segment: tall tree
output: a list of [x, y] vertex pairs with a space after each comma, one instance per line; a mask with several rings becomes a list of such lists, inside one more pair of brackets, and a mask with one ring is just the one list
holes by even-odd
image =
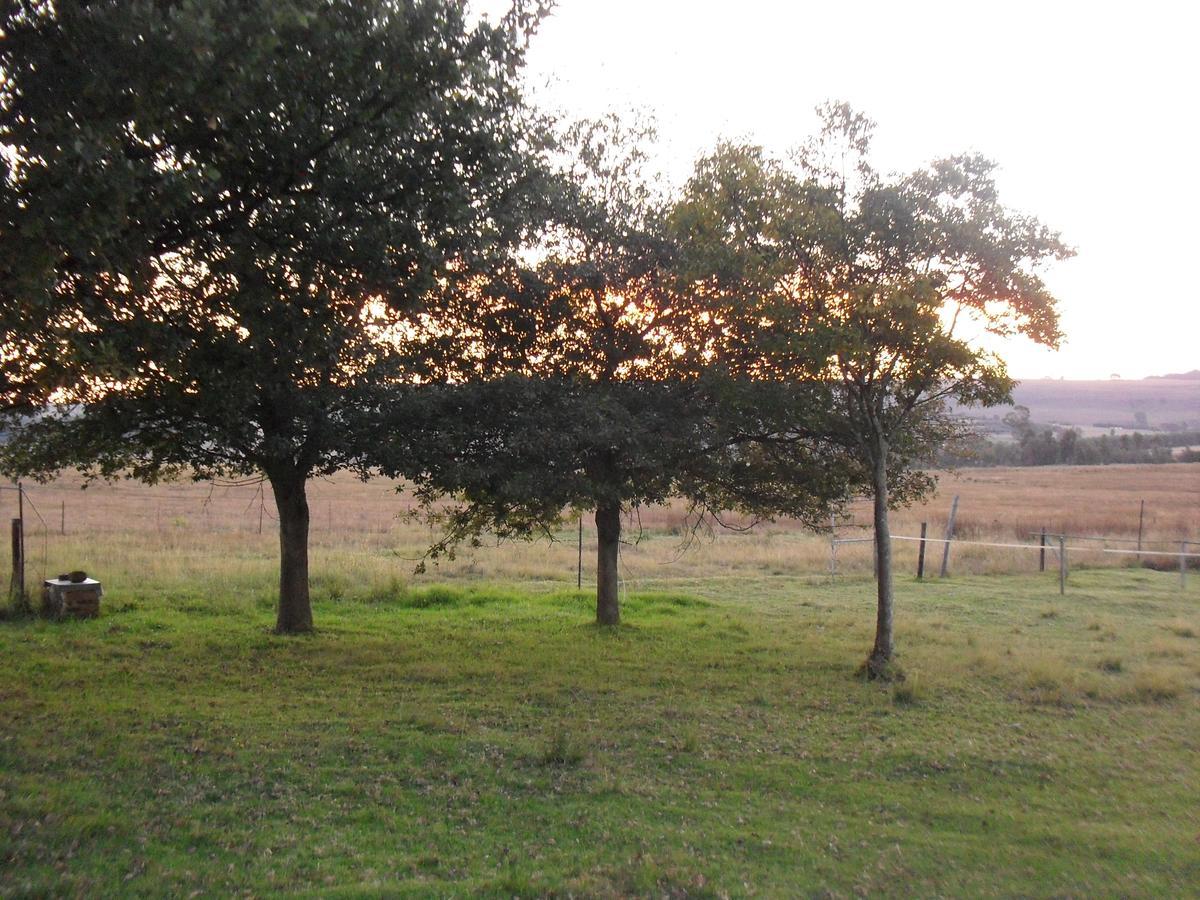
[[731, 332], [752, 335], [741, 343], [745, 354], [762, 347], [768, 351], [754, 363], [766, 377], [818, 380], [833, 387], [830, 415], [819, 427], [857, 461], [872, 498], [878, 573], [876, 638], [863, 669], [870, 678], [892, 676], [894, 596], [889, 511], [932, 485], [920, 467], [958, 428], [945, 403], [993, 404], [1007, 400], [1012, 384], [1000, 359], [963, 335], [964, 324], [995, 335], [1021, 334], [1052, 347], [1060, 340], [1054, 299], [1037, 273], [1049, 261], [1071, 255], [1058, 236], [1033, 219], [1007, 210], [998, 202], [993, 163], [974, 155], [951, 157], [909, 174], [886, 177], [868, 163], [872, 122], [840, 103], [822, 107], [823, 131], [797, 153], [792, 167], [768, 158], [759, 147], [726, 145], [700, 164], [675, 215], [676, 226], [689, 241], [692, 275], [720, 299]]
[[[676, 290], [670, 265], [674, 248], [662, 233], [662, 206], [642, 176], [647, 126], [629, 126], [611, 117], [571, 127], [561, 138], [566, 164], [555, 225], [538, 249], [539, 261], [478, 303], [469, 302], [434, 328], [457, 339], [461, 387], [416, 392], [439, 439], [413, 447], [409, 431], [398, 427], [390, 449], [400, 452], [392, 471], [412, 478], [428, 506], [438, 505], [444, 492], [456, 493], [467, 502], [449, 516], [445, 547], [486, 527], [508, 535], [534, 533], [557, 519], [567, 504], [594, 511], [599, 546], [597, 562], [597, 622], [619, 623], [618, 562], [623, 507], [666, 499], [674, 483], [685, 441], [676, 416], [695, 370], [692, 309]], [[396, 406], [403, 420], [413, 414], [406, 401]]]
[[0, 26], [0, 219], [5, 239], [0, 246], [0, 338], [4, 419], [13, 430], [0, 462], [9, 471], [45, 474], [69, 465], [110, 478], [124, 473], [147, 481], [184, 470], [196, 478], [262, 476], [270, 483], [279, 510], [281, 565], [277, 631], [310, 631], [307, 482], [312, 475], [366, 464], [348, 440], [387, 382], [429, 376], [428, 347], [407, 340], [405, 322], [433, 315], [464, 286], [487, 276], [527, 234], [540, 172], [517, 78], [529, 34], [542, 13], [540, 4], [518, 0], [501, 22], [468, 24], [463, 4], [449, 0], [130, 0], [102, 3], [21, 1], [5, 4]]
[[[774, 411], [814, 399], [779, 390], [771, 403], [728, 374], [713, 354], [715, 326], [702, 297], [678, 276], [679, 248], [666, 226], [670, 205], [643, 175], [649, 130], [610, 118], [574, 127], [563, 142], [572, 164], [554, 228], [535, 265], [463, 306], [451, 325], [439, 321], [437, 330], [458, 336], [460, 369], [453, 385], [404, 389], [394, 396], [393, 413], [400, 423], [423, 422], [417, 429], [394, 426], [384, 451], [396, 460], [385, 468], [416, 483], [419, 497], [449, 526], [435, 554], [489, 529], [505, 538], [547, 534], [568, 508], [593, 511], [597, 536], [597, 623], [610, 626], [620, 621], [618, 569], [623, 517], [636, 507], [682, 496], [692, 500], [696, 516], [731, 509], [780, 512], [816, 521], [844, 496], [844, 484], [811, 445], [800, 439], [757, 441]], [[445, 507], [446, 494], [461, 501]]]

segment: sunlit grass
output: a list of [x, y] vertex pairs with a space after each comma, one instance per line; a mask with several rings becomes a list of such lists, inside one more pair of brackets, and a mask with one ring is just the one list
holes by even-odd
[[[30, 580], [81, 567], [105, 582], [102, 618], [94, 623], [0, 622], [0, 894], [216, 894], [603, 895], [1181, 895], [1200, 879], [1200, 815], [1190, 798], [1200, 777], [1200, 572], [1181, 593], [1177, 573], [1128, 568], [1123, 557], [1074, 554], [1066, 597], [1059, 597], [1054, 556], [1042, 574], [1034, 552], [955, 546], [948, 580], [914, 581], [916, 546], [897, 545], [899, 685], [867, 685], [852, 676], [872, 641], [873, 589], [867, 545], [840, 547], [836, 580], [829, 577], [830, 543], [783, 523], [681, 545], [681, 510], [646, 510], [621, 553], [625, 626], [610, 632], [592, 626], [593, 530], [584, 527], [584, 591], [576, 593], [577, 531], [569, 524], [554, 543], [483, 546], [418, 576], [412, 570], [430, 538], [389, 484], [340, 478], [313, 485], [312, 569], [317, 635], [293, 640], [270, 636], [277, 573], [272, 514], [251, 488], [102, 486], [84, 493], [54, 486], [30, 493], [48, 527], [29, 531]], [[1128, 529], [1139, 495], [1147, 496], [1149, 536], [1174, 539], [1196, 524], [1198, 466], [961, 473], [926, 508], [896, 514], [896, 533], [915, 533], [923, 519], [938, 536], [950, 493], [961, 493], [960, 534], [1011, 541], [1036, 525]]]
[[981, 576], [899, 585], [898, 646], [907, 681], [884, 687], [852, 677], [872, 638], [872, 582], [801, 576], [692, 579], [687, 586], [629, 595], [620, 629], [597, 629], [590, 597], [560, 585], [468, 580], [421, 584], [348, 565], [319, 582], [315, 637], [272, 636], [272, 566], [253, 566], [231, 554], [172, 577], [169, 565], [142, 581], [116, 565], [100, 620], [57, 624], [29, 620], [0, 623], [0, 894], [170, 895], [292, 892], [394, 895], [967, 895], [1178, 896], [1193, 891], [1200, 866], [1194, 785], [1200, 782], [1200, 657], [1189, 631], [1200, 629], [1200, 582], [1184, 595], [1170, 574], [1126, 570], [1082, 571], [1061, 599], [1054, 578]]

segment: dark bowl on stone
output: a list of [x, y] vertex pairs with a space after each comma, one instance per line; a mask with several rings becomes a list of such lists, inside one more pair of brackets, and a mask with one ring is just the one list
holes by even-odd
[[70, 582], [78, 584], [84, 582], [88, 577], [86, 572], [81, 570], [76, 570], [69, 573], [69, 578]]

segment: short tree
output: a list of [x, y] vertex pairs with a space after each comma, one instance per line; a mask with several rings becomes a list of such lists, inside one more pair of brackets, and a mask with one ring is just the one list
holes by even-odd
[[1070, 255], [1060, 238], [1032, 219], [1010, 212], [998, 203], [992, 163], [977, 156], [952, 157], [907, 175], [884, 176], [867, 162], [872, 123], [842, 104], [823, 107], [823, 132], [797, 154], [795, 168], [771, 160], [757, 147], [726, 145], [699, 166], [674, 219], [691, 250], [691, 275], [722, 300], [722, 313], [732, 333], [752, 335], [741, 340], [742, 352], [768, 351], [753, 363], [767, 377], [824, 382], [834, 390], [829, 415], [818, 427], [857, 461], [872, 498], [878, 575], [876, 638], [864, 671], [873, 678], [892, 672], [894, 591], [888, 509], [925, 491], [931, 484], [921, 468], [959, 427], [945, 404], [994, 404], [1008, 399], [1012, 384], [1000, 359], [962, 336], [961, 327], [968, 318], [995, 335], [1021, 334], [1052, 347], [1060, 339], [1054, 300], [1036, 272], [1048, 261]]
[[279, 509], [281, 565], [277, 631], [298, 632], [312, 629], [308, 582], [306, 481], [315, 474], [366, 465], [349, 439], [378, 405], [376, 391], [393, 380], [427, 376], [427, 349], [406, 341], [402, 320], [420, 318], [487, 273], [521, 238], [530, 220], [536, 173], [516, 76], [538, 9], [519, 0], [502, 22], [467, 25], [461, 4], [447, 0], [189, 0], [185, 2], [48, 3], [24, 0], [5, 5], [0, 25], [0, 214], [5, 236], [0, 252], [1, 338], [5, 423], [13, 429], [0, 461], [7, 470], [43, 474], [71, 465], [95, 474], [152, 480], [181, 470], [197, 478], [261, 476], [270, 482]]

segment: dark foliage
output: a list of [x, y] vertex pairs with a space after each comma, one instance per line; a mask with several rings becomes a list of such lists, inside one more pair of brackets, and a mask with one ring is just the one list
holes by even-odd
[[791, 515], [814, 524], [827, 522], [829, 510], [849, 497], [847, 457], [815, 427], [831, 396], [819, 382], [781, 382], [731, 370], [718, 351], [722, 330], [704, 295], [680, 272], [681, 248], [668, 223], [668, 205], [641, 172], [650, 132], [609, 119], [577, 126], [564, 135], [563, 146], [572, 164], [554, 224], [536, 264], [504, 282], [494, 282], [440, 325], [460, 342], [457, 385], [410, 388], [397, 392], [387, 414], [393, 423], [382, 456], [383, 469], [414, 481], [425, 507], [448, 528], [435, 556], [490, 529], [504, 538], [548, 534], [568, 508], [594, 511], [598, 533], [598, 621], [617, 623], [617, 565], [622, 516], [638, 506], [681, 496], [690, 499], [698, 528], [732, 508], [762, 515]]
[[16, 430], [1, 461], [6, 470], [45, 474], [64, 466], [149, 480], [183, 470], [198, 478], [266, 475], [275, 490], [282, 524], [281, 631], [311, 628], [308, 600], [306, 481], [312, 474], [365, 465], [347, 440], [378, 401], [376, 390], [391, 380], [424, 376], [439, 366], [438, 345], [422, 343], [403, 324], [451, 304], [459, 290], [505, 265], [508, 251], [526, 236], [543, 190], [533, 134], [514, 79], [539, 10], [520, 2], [502, 23], [468, 26], [459, 3], [370, 0], [209, 0], [40, 3], [27, 0], [5, 5], [0, 65], [6, 76], [0, 94], [0, 217], [5, 237], [0, 249], [0, 338], [5, 424]]
[[874, 499], [879, 595], [876, 642], [867, 666], [868, 673], [886, 674], [892, 654], [892, 584], [888, 509], [930, 484], [918, 468], [961, 430], [946, 405], [992, 405], [1007, 399], [1012, 384], [1001, 361], [956, 333], [960, 318], [968, 318], [997, 335], [1018, 333], [1052, 346], [1059, 338], [1055, 302], [1036, 272], [1042, 263], [1071, 254], [1058, 237], [1033, 219], [1010, 212], [998, 202], [992, 163], [973, 155], [948, 158], [906, 175], [883, 175], [868, 160], [873, 123], [841, 103], [823, 107], [823, 131], [797, 153], [794, 166], [772, 160], [758, 147], [724, 143], [699, 164], [671, 221], [688, 253], [685, 269], [710, 298], [728, 337], [722, 348], [724, 359], [756, 377], [802, 383], [816, 378], [833, 385], [827, 436], [856, 461]]

